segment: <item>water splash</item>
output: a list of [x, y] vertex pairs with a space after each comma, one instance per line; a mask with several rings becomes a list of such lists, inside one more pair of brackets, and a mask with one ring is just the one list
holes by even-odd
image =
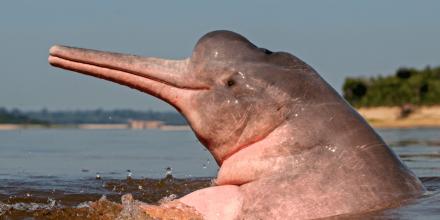
[[176, 194], [171, 194], [168, 196], [166, 196], [159, 200], [159, 204], [162, 204], [173, 201], [174, 200], [178, 197]]
[[122, 210], [116, 219], [117, 220], [137, 220], [154, 219], [147, 215], [146, 213], [141, 207], [142, 203], [138, 201], [134, 200], [133, 196], [130, 194], [125, 194], [125, 195], [121, 197], [121, 200], [123, 208]]

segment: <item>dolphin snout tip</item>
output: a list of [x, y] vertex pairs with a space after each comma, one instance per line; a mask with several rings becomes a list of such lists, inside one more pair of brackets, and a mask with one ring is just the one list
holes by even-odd
[[49, 55], [48, 59], [48, 63], [53, 66], [55, 62], [55, 58], [56, 59], [54, 56], [50, 55]]
[[54, 45], [50, 47], [49, 52], [50, 55], [54, 55], [63, 47], [60, 45]]
[[54, 45], [50, 47], [49, 52], [48, 60], [49, 64], [53, 66], [58, 66], [56, 65], [60, 60], [59, 55], [60, 55], [62, 51], [64, 46], [58, 45]]
[[53, 56], [56, 52], [57, 51], [59, 46], [58, 45], [54, 45], [50, 47], [49, 52], [48, 60], [49, 64], [53, 65], [54, 63], [54, 61], [55, 57]]
[[56, 65], [60, 60], [60, 56], [62, 56], [63, 52], [66, 48], [65, 46], [59, 45], [54, 45], [50, 47], [49, 52], [48, 60], [49, 64], [53, 66], [58, 66]]

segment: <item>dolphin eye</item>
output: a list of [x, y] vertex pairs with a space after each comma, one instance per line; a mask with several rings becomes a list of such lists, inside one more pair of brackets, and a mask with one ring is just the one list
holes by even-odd
[[229, 79], [226, 84], [228, 87], [233, 87], [231, 86], [235, 85], [235, 81], [233, 79]]

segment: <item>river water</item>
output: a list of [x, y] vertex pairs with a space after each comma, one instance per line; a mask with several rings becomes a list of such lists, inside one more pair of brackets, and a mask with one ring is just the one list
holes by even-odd
[[[161, 199], [185, 195], [195, 190], [209, 186], [218, 169], [212, 157], [196, 139], [191, 131], [129, 130], [92, 130], [70, 129], [25, 129], [21, 130], [0, 131], [0, 219], [74, 219], [93, 218], [96, 214], [84, 210], [92, 201], [96, 201], [105, 195], [108, 201], [120, 201], [121, 195], [131, 193], [135, 199], [150, 203], [156, 203]], [[418, 129], [382, 129], [377, 131], [410, 168], [420, 177], [428, 191], [424, 196], [402, 207], [368, 214], [355, 218], [396, 219], [440, 219], [440, 129], [428, 128]]]

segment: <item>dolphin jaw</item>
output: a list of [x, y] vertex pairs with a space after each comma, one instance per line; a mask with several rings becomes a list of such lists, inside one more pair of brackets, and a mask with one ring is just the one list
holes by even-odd
[[[88, 53], [85, 51], [91, 51], [104, 54], [113, 54], [109, 52], [104, 52], [86, 49], [77, 48], [58, 45], [53, 45], [49, 50], [49, 56], [48, 60], [50, 64], [54, 66], [63, 68], [63, 66], [57, 64], [64, 61], [68, 61], [80, 64], [85, 64], [99, 67], [107, 69], [115, 70], [135, 75], [152, 80], [177, 88], [189, 90], [208, 90], [211, 88], [209, 86], [201, 83], [193, 86], [189, 84], [185, 85], [174, 83], [170, 80], [166, 80], [156, 77], [151, 74], [142, 73], [142, 70], [133, 70], [126, 68], [122, 67], [118, 67], [113, 64], [119, 60], [108, 60], [109, 64], [99, 63], [92, 60], [86, 60], [79, 57], [75, 57], [75, 55], [69, 55], [69, 50], [84, 50], [83, 54]], [[189, 58], [184, 60], [174, 61], [168, 60], [164, 60], [164, 62], [178, 62], [184, 67], [179, 67], [181, 72], [179, 76], [188, 71]], [[138, 57], [133, 55], [124, 55], [126, 56], [136, 57], [140, 59], [155, 59], [151, 58]], [[123, 56], [124, 54], [118, 54], [119, 56]], [[54, 59], [58, 58], [62, 60]], [[173, 77], [177, 77], [177, 75]], [[184, 79], [180, 79], [183, 81]], [[75, 71], [74, 69], [71, 70]]]

